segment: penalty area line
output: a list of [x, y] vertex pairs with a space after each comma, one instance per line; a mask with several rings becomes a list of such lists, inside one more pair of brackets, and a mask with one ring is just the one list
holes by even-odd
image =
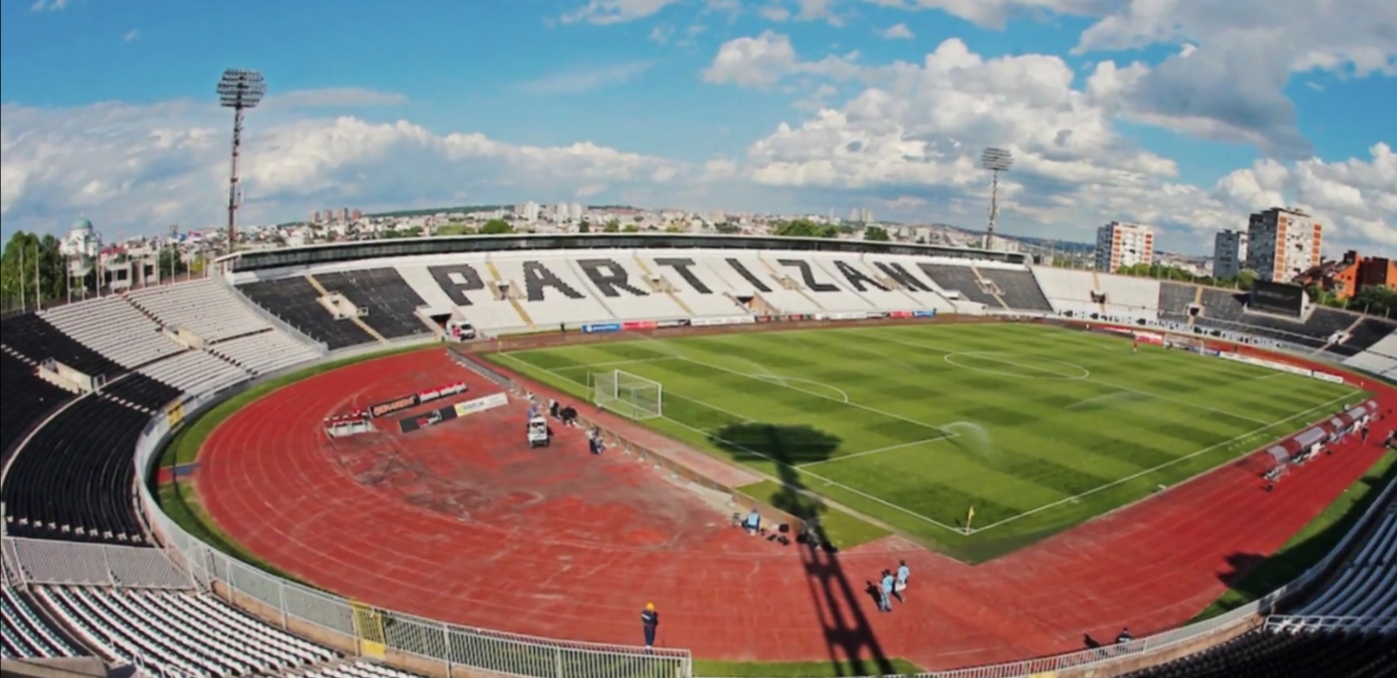
[[831, 463], [840, 462], [922, 445], [951, 440], [960, 435], [951, 431], [948, 435], [924, 439], [898, 444], [863, 451], [851, 454], [834, 457], [827, 459], [795, 465], [797, 469], [804, 470], [812, 467]]
[[[970, 534], [988, 530], [1064, 504], [1074, 503], [1086, 497], [1172, 466], [1196, 457], [1250, 438], [1272, 428], [1299, 419], [1316, 411], [1330, 407], [1335, 403], [1352, 396], [1352, 394], [1345, 394], [1285, 418], [1221, 442], [1145, 470], [1140, 471], [1099, 486], [1082, 493], [1046, 504], [988, 525], [973, 529]], [[1171, 486], [1176, 487], [1197, 477], [1216, 470], [1216, 465]], [[1153, 493], [1145, 498], [1157, 496]]]

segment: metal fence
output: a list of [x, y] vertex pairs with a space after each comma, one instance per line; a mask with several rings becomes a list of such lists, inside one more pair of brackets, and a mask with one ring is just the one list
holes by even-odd
[[[645, 648], [555, 640], [448, 624], [358, 603], [289, 581], [231, 557], [187, 533], [162, 512], [146, 481], [156, 455], [172, 431], [172, 419], [162, 413], [153, 418], [139, 439], [136, 450], [140, 507], [171, 559], [185, 569], [199, 587], [219, 592], [237, 602], [254, 600], [263, 616], [280, 617], [282, 627], [311, 627], [354, 640], [363, 654], [385, 656], [388, 652], [431, 662], [532, 678], [692, 678], [692, 659], [689, 650]], [[185, 399], [178, 409], [184, 413], [173, 425], [194, 417], [231, 393], [243, 390], [246, 384]]]
[[[296, 622], [353, 639], [369, 655], [386, 650], [429, 661], [510, 675], [543, 678], [692, 678], [692, 658], [688, 650], [658, 649], [651, 652], [635, 647], [565, 641], [453, 625], [365, 605], [279, 578], [221, 552], [184, 531], [161, 511], [145, 480], [153, 461], [174, 427], [248, 385], [244, 382], [222, 391], [188, 397], [177, 407], [184, 415], [176, 419], [162, 414], [153, 418], [138, 441], [136, 453], [141, 508], [169, 558], [185, 569], [199, 587], [217, 590], [220, 584], [228, 597], [251, 599], [280, 618], [283, 628]], [[1321, 561], [1294, 582], [1269, 595], [1213, 619], [1109, 647], [993, 665], [917, 674], [917, 678], [1015, 678], [1093, 667], [1146, 656], [1187, 643], [1199, 642], [1256, 622], [1276, 609], [1279, 603], [1316, 582], [1362, 530], [1354, 529]], [[1374, 511], [1387, 503], [1397, 489], [1397, 484], [1388, 486], [1358, 524], [1366, 524]], [[11, 565], [23, 562], [17, 540], [7, 540], [6, 556]]]

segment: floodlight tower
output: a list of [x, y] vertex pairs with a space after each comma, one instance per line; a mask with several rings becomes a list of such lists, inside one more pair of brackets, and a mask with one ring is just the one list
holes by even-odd
[[231, 169], [228, 199], [228, 217], [227, 234], [229, 255], [236, 250], [236, 211], [241, 200], [239, 184], [238, 168], [244, 112], [256, 107], [266, 93], [266, 84], [260, 71], [237, 69], [228, 69], [223, 72], [217, 86], [217, 92], [221, 107], [231, 108], [235, 111], [231, 157]]
[[995, 232], [998, 214], [997, 197], [999, 173], [1009, 170], [1013, 163], [1013, 157], [1011, 152], [1005, 149], [991, 147], [984, 150], [981, 157], [982, 167], [989, 170], [993, 173], [992, 191], [989, 212], [989, 221], [984, 245], [985, 249], [993, 249]]

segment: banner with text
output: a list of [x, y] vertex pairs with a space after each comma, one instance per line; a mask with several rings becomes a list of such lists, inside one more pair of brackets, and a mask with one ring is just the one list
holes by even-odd
[[619, 332], [622, 328], [621, 324], [617, 323], [604, 323], [600, 324], [585, 324], [581, 326], [582, 333], [602, 333]]
[[454, 406], [454, 412], [456, 416], [462, 417], [500, 407], [508, 404], [508, 396], [503, 393], [498, 393], [487, 396], [460, 403]]

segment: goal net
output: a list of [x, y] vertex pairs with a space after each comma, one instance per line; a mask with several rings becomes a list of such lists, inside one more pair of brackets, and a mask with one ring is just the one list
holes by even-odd
[[605, 410], [637, 420], [663, 417], [663, 394], [662, 383], [619, 370], [591, 374], [591, 387], [592, 402]]

